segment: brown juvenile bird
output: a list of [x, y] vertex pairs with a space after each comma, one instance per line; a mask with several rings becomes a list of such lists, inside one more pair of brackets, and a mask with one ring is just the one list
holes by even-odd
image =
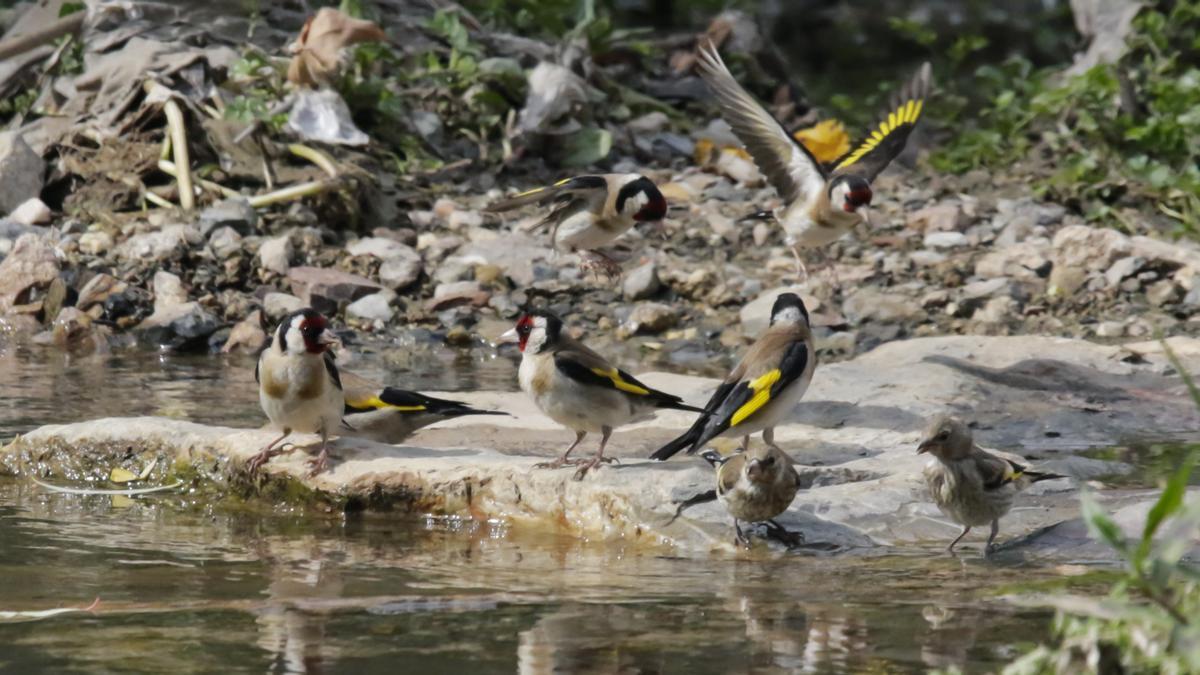
[[551, 240], [556, 248], [580, 252], [586, 266], [598, 267], [611, 276], [619, 275], [620, 267], [602, 248], [615, 240], [639, 222], [660, 221], [667, 214], [667, 201], [651, 180], [639, 174], [603, 174], [579, 176], [562, 180], [551, 186], [533, 189], [493, 203], [485, 209], [491, 212], [504, 212], [530, 204], [553, 205], [552, 209], [535, 227], [552, 225]]
[[340, 343], [323, 316], [311, 308], [304, 308], [284, 317], [278, 326], [271, 341], [262, 352], [256, 365], [255, 378], [259, 386], [260, 404], [273, 425], [281, 429], [283, 434], [247, 461], [248, 472], [254, 473], [271, 458], [286, 451], [280, 445], [293, 431], [320, 434], [322, 440], [319, 454], [310, 461], [312, 476], [324, 470], [328, 464], [328, 439], [342, 424], [344, 403], [341, 379], [329, 347]]
[[403, 442], [419, 429], [444, 420], [471, 415], [507, 415], [507, 413], [475, 409], [459, 401], [436, 398], [420, 393], [382, 385], [347, 371], [341, 371], [345, 404], [341, 435], [364, 438], [390, 444]]
[[801, 298], [793, 293], [781, 293], [773, 305], [769, 327], [752, 346], [711, 397], [702, 414], [689, 430], [652, 454], [650, 459], [665, 460], [682, 450], [692, 454], [715, 437], [742, 437], [742, 450], [749, 448], [749, 435], [762, 431], [763, 442], [775, 448], [773, 429], [788, 417], [809, 386], [816, 364], [816, 354], [807, 311]]
[[998, 533], [999, 519], [1010, 511], [1016, 494], [1039, 481], [1067, 478], [1057, 474], [1033, 471], [1015, 462], [989, 453], [974, 443], [972, 433], [964, 423], [950, 416], [939, 416], [929, 424], [918, 445], [918, 453], [930, 453], [933, 457], [924, 469], [924, 477], [931, 497], [944, 514], [964, 528], [946, 549], [953, 554], [954, 548], [972, 527], [991, 523], [991, 529], [985, 549], [985, 556], [994, 551], [994, 541]]
[[796, 260], [798, 275], [805, 272], [799, 249], [825, 247], [865, 220], [864, 212], [873, 199], [871, 183], [904, 148], [908, 137], [918, 122], [925, 98], [929, 95], [931, 73], [930, 64], [924, 64], [908, 85], [899, 92], [891, 112], [860, 145], [827, 168], [820, 162], [733, 78], [711, 41], [700, 49], [698, 70], [716, 98], [725, 119], [761, 171], [786, 204], [775, 214], [761, 212], [750, 217], [761, 219], [774, 218], [782, 225]]
[[[617, 427], [650, 417], [658, 408], [701, 412], [699, 408], [684, 404], [680, 397], [650, 388], [628, 373], [613, 366], [601, 356], [565, 333], [562, 320], [548, 311], [534, 310], [522, 316], [514, 328], [500, 337], [501, 342], [517, 342], [523, 355], [519, 370], [520, 387], [530, 396], [541, 411], [556, 422], [576, 432], [576, 439], [558, 459], [544, 466], [555, 468], [568, 464], [581, 464], [575, 479], [580, 479], [592, 468], [610, 459], [604, 457], [604, 450], [610, 436]], [[589, 432], [600, 432], [602, 436], [597, 454], [592, 460], [570, 461], [568, 456]]]
[[800, 478], [790, 457], [777, 447], [763, 445], [724, 458], [716, 451], [705, 452], [700, 455], [717, 469], [716, 497], [733, 516], [737, 543], [748, 547], [751, 542], [741, 527], [742, 522], [766, 522], [770, 535], [792, 546], [803, 542], [803, 535], [789, 531], [773, 520], [789, 507], [799, 489]]

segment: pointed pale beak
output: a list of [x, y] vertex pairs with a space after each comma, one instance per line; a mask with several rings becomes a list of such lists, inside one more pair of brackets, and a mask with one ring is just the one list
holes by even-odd
[[747, 477], [753, 481], [757, 481], [763, 477], [765, 470], [760, 460], [758, 459], [752, 459], [747, 463], [746, 472]]
[[317, 343], [321, 345], [342, 348], [342, 341], [330, 330], [326, 329], [319, 334], [317, 338]]
[[921, 454], [929, 452], [932, 441], [928, 440], [922, 440], [918, 446], [917, 450], [917, 454]]
[[497, 340], [495, 344], [515, 344], [521, 342], [516, 328], [515, 327], [503, 333]]
[[869, 205], [864, 205], [857, 209], [861, 215], [865, 223], [869, 225], [873, 222], [871, 217], [873, 212]]

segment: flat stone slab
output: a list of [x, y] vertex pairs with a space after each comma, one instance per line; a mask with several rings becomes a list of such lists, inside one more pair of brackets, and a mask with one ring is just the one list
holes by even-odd
[[[804, 550], [814, 553], [871, 552], [893, 547], [937, 550], [958, 533], [927, 499], [920, 475], [926, 458], [915, 454], [916, 437], [928, 416], [948, 410], [978, 422], [977, 437], [983, 445], [1014, 450], [1041, 466], [1076, 478], [1036, 484], [1002, 523], [1003, 555], [1049, 559], [1102, 556], [1079, 539], [1077, 490], [1081, 481], [1092, 484], [1112, 510], [1136, 515], [1155, 497], [1150, 490], [1104, 490], [1103, 477], [1130, 470], [1126, 465], [1081, 457], [1077, 451], [1152, 437], [1197, 437], [1200, 418], [1157, 343], [1105, 346], [1077, 340], [1031, 337], [944, 337], [892, 342], [852, 361], [818, 367], [811, 390], [776, 438], [797, 459], [806, 487], [779, 522], [806, 535]], [[563, 449], [573, 435], [539, 414], [523, 395], [507, 392], [449, 393], [475, 406], [506, 410], [514, 417], [464, 417], [421, 432], [405, 444], [395, 446], [348, 438], [336, 440], [331, 471], [308, 478], [303, 450], [273, 459], [253, 482], [244, 470], [245, 461], [274, 437], [275, 431], [213, 427], [165, 418], [108, 419], [39, 428], [0, 449], [0, 470], [60, 483], [103, 479], [115, 465], [135, 471], [158, 459], [150, 484], [182, 479], [194, 490], [255, 496], [269, 500], [309, 500], [343, 509], [436, 514], [482, 520], [497, 519], [519, 528], [548, 529], [695, 554], [733, 548], [731, 520], [718, 503], [698, 505], [671, 522], [677, 503], [713, 487], [713, 471], [698, 457], [678, 457], [664, 464], [640, 459], [690, 424], [690, 414], [672, 411], [620, 430], [608, 447], [622, 460], [574, 481], [574, 468], [547, 470], [533, 466]], [[716, 381], [652, 372], [640, 378], [697, 404], [703, 404]], [[1200, 370], [1200, 340], [1174, 339], [1171, 344], [1190, 370]], [[986, 532], [966, 539], [966, 550], [979, 549]], [[316, 437], [296, 436], [297, 444], [316, 446]], [[588, 438], [581, 451], [595, 449]]]

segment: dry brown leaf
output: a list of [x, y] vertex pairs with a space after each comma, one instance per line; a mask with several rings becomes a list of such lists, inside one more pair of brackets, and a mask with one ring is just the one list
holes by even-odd
[[307, 20], [297, 40], [290, 48], [294, 55], [288, 69], [288, 80], [296, 85], [315, 86], [328, 83], [341, 67], [341, 52], [343, 48], [357, 43], [386, 40], [386, 36], [381, 28], [373, 22], [353, 18], [336, 9], [325, 7]]

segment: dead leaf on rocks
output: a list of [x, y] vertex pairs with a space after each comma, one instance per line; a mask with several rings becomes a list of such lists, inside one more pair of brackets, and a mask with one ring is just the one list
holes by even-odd
[[357, 43], [387, 40], [382, 28], [372, 22], [353, 18], [336, 9], [325, 7], [307, 20], [297, 41], [291, 46], [294, 56], [289, 66], [287, 78], [292, 83], [304, 86], [317, 86], [328, 83], [341, 67], [341, 49]]

